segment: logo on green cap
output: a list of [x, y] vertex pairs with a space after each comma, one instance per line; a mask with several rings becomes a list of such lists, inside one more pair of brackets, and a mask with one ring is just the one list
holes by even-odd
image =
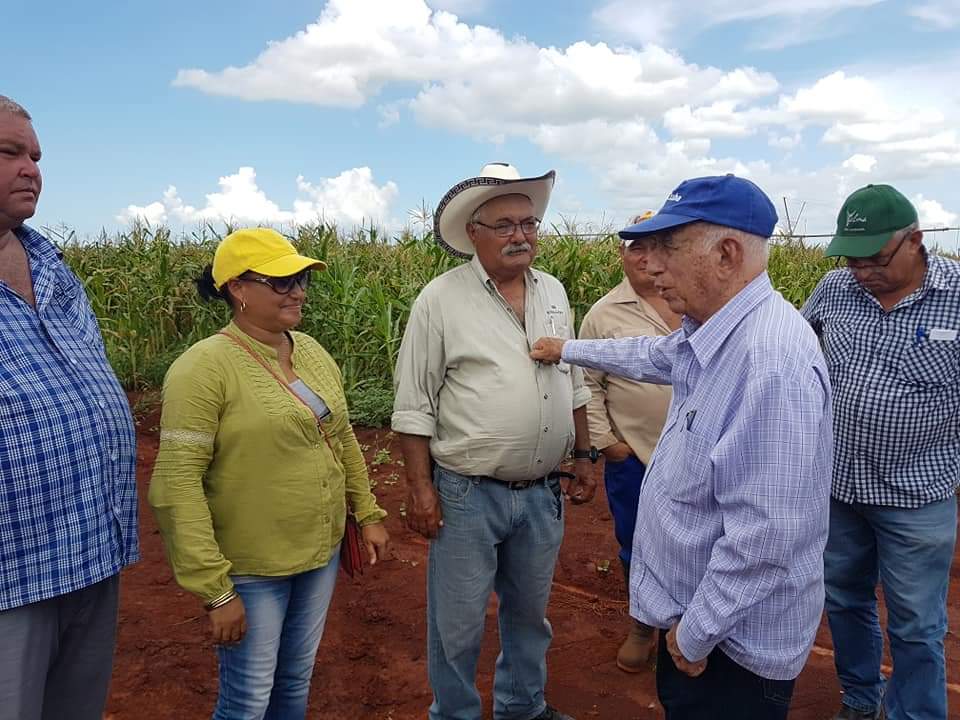
[[890, 185], [867, 185], [851, 194], [844, 203], [838, 215], [836, 232], [825, 253], [826, 256], [869, 257], [878, 254], [896, 232], [917, 222], [917, 213], [911, 202], [901, 193]]
[[856, 210], [846, 210], [846, 220], [845, 229], [848, 231], [862, 231], [866, 229], [867, 217], [861, 214]]

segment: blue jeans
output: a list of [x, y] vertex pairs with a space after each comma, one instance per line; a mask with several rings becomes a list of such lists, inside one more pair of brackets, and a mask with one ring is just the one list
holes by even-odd
[[563, 500], [558, 480], [516, 491], [494, 480], [470, 478], [436, 466], [433, 479], [440, 499], [444, 525], [430, 545], [427, 594], [428, 668], [434, 699], [429, 712], [430, 720], [481, 720], [481, 699], [474, 683], [490, 592], [495, 591], [499, 599], [498, 617], [501, 649], [495, 668], [493, 717], [497, 720], [530, 720], [545, 710], [546, 652], [552, 638], [552, 629], [545, 616], [556, 561], [563, 534]]
[[245, 606], [248, 633], [237, 646], [218, 646], [220, 688], [213, 720], [293, 720], [305, 718], [309, 690], [315, 659], [333, 592], [339, 565], [339, 553], [335, 552], [327, 566], [292, 576], [273, 578], [257, 576], [233, 577], [233, 583]]
[[665, 709], [665, 720], [727, 720], [731, 718], [738, 720], [786, 720], [796, 680], [774, 680], [761, 677], [737, 664], [717, 647], [708, 656], [706, 670], [695, 678], [686, 675], [677, 668], [667, 649], [665, 631], [661, 631], [659, 638], [656, 674], [656, 683], [658, 698]]
[[[947, 713], [944, 638], [947, 627], [946, 598], [957, 529], [957, 500], [951, 499], [912, 509], [841, 503], [832, 499], [829, 537], [825, 552], [826, 608], [835, 650], [835, 662], [846, 705], [863, 712], [876, 711], [883, 700], [889, 720], [945, 720]], [[888, 613], [888, 633], [894, 671], [886, 685], [880, 670], [883, 642], [877, 611], [876, 584], [881, 581]]]
[[615, 536], [620, 547], [619, 556], [625, 568], [629, 569], [641, 487], [646, 467], [636, 456], [630, 455], [624, 461], [614, 462], [605, 459], [604, 470], [604, 483], [609, 506], [613, 519]]

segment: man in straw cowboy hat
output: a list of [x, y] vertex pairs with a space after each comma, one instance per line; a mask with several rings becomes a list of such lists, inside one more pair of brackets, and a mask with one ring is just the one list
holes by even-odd
[[[825, 275], [801, 311], [820, 334], [834, 391], [836, 455], [833, 470], [829, 536], [825, 552], [826, 608], [835, 650], [835, 664], [844, 694], [838, 720], [870, 720], [886, 716], [892, 720], [946, 720], [947, 688], [944, 641], [947, 630], [946, 597], [957, 531], [957, 493], [960, 459], [960, 263], [926, 251], [913, 204], [894, 187], [878, 184], [862, 187], [849, 196], [838, 214], [836, 234], [824, 254], [837, 257], [845, 267]], [[881, 672], [883, 637], [878, 617], [876, 585], [883, 584], [890, 650], [894, 669], [888, 681]]]
[[621, 239], [649, 243], [647, 269], [670, 308], [683, 316], [681, 329], [667, 336], [588, 340], [539, 339], [531, 357], [548, 362], [562, 360], [637, 380], [672, 384], [673, 396], [664, 428], [643, 480], [631, 561], [631, 615], [664, 631], [658, 644], [657, 691], [669, 720], [786, 720], [795, 681], [813, 645], [823, 607], [823, 549], [826, 541], [832, 437], [829, 377], [814, 334], [798, 312], [773, 288], [767, 273], [767, 243], [778, 217], [764, 192], [748, 180], [728, 175], [690, 179], [677, 186], [655, 217], [621, 231]]
[[[591, 392], [588, 414], [589, 431], [595, 446], [593, 457], [604, 455], [604, 483], [629, 596], [629, 573], [632, 545], [642, 481], [665, 420], [671, 397], [670, 386], [639, 382], [600, 371], [587, 369], [584, 379]], [[680, 318], [657, 292], [653, 277], [647, 271], [648, 246], [642, 241], [622, 240], [619, 249], [624, 276], [621, 282], [591, 307], [584, 317], [579, 334], [581, 339], [668, 335], [680, 326]], [[615, 657], [619, 669], [633, 673], [649, 669], [651, 656], [656, 650], [655, 628], [631, 618], [629, 630]], [[655, 215], [651, 210], [634, 218], [633, 226]]]
[[[428, 670], [434, 697], [429, 713], [431, 720], [480, 720], [482, 703], [474, 682], [490, 591], [498, 593], [501, 646], [494, 682], [494, 719], [499, 720], [572, 720], [545, 703], [546, 653], [553, 634], [545, 615], [555, 564], [563, 534], [564, 497], [577, 504], [589, 501], [594, 493], [586, 414], [590, 394], [577, 367], [535, 363], [527, 355], [534, 339], [545, 333], [570, 338], [573, 320], [564, 288], [556, 278], [530, 267], [537, 252], [537, 232], [554, 183], [555, 172], [523, 179], [511, 165], [495, 163], [485, 166], [479, 175], [457, 184], [444, 196], [435, 213], [435, 239], [451, 253], [471, 260], [427, 283], [411, 309], [395, 372], [396, 396], [391, 428], [400, 434], [408, 482], [407, 525], [430, 540], [428, 579]], [[576, 447], [576, 473], [565, 489], [556, 470]]]

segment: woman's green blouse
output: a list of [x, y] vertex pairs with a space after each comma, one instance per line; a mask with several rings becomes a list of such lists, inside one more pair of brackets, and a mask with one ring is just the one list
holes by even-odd
[[[314, 414], [245, 350], [221, 333], [196, 343], [171, 365], [163, 385], [160, 445], [148, 496], [157, 520], [178, 584], [207, 601], [233, 588], [229, 575], [286, 576], [326, 566], [343, 536], [348, 500], [361, 526], [381, 521], [386, 515], [371, 492], [365, 462], [350, 423], [339, 369], [325, 349], [307, 334], [293, 332], [292, 365], [297, 376], [325, 402], [332, 412], [318, 428]], [[282, 378], [276, 351], [248, 336], [232, 323], [224, 330], [238, 337]]]

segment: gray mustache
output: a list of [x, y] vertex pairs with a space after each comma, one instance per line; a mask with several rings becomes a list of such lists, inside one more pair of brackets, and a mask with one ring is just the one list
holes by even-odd
[[524, 252], [528, 252], [532, 250], [531, 245], [526, 241], [519, 243], [512, 243], [504, 247], [501, 251], [502, 256], [507, 256]]

